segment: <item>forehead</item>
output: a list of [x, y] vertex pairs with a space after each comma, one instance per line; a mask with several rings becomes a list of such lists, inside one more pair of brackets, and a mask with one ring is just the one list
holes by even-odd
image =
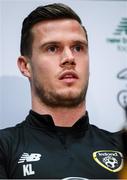
[[54, 40], [60, 40], [62, 38], [67, 39], [65, 38], [74, 39], [72, 38], [76, 39], [76, 38], [80, 40], [81, 39], [85, 40], [86, 42], [86, 36], [85, 32], [82, 27], [79, 23], [78, 21], [70, 19], [64, 19], [62, 20], [52, 20], [42, 21], [38, 23], [33, 26], [32, 31], [34, 39], [34, 41], [39, 41], [43, 39], [44, 40], [51, 38]]

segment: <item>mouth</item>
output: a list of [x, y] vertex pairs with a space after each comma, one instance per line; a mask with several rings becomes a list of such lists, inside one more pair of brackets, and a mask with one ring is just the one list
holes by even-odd
[[79, 79], [78, 75], [73, 71], [67, 71], [63, 72], [59, 77], [59, 80], [61, 80], [65, 82], [66, 83], [72, 83], [76, 81], [78, 79]]

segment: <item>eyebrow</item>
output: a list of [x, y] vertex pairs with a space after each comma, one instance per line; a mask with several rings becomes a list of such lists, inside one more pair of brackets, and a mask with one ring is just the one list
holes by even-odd
[[80, 40], [82, 41], [79, 40], [73, 41], [74, 44], [81, 44], [86, 46], [87, 48], [88, 44], [88, 41]]
[[48, 41], [50, 42], [46, 42], [40, 45], [40, 48], [43, 48], [50, 45], [57, 45], [62, 43], [55, 41]]

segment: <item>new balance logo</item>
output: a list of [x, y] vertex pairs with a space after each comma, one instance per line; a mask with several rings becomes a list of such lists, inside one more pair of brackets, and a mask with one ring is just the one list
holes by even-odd
[[[18, 162], [20, 164], [21, 163], [25, 163], [22, 167], [23, 167], [23, 176], [28, 176], [36, 174], [35, 173], [35, 171], [33, 169], [32, 164], [31, 164], [28, 162], [32, 162], [39, 161], [41, 157], [41, 154], [35, 153], [27, 154], [29, 153], [23, 153]], [[25, 162], [27, 162], [27, 165], [26, 163]]]
[[18, 162], [19, 163], [24, 163], [26, 160], [26, 162], [30, 162], [39, 161], [41, 156], [41, 154], [33, 153], [30, 154], [30, 155], [27, 153], [23, 153], [21, 157]]

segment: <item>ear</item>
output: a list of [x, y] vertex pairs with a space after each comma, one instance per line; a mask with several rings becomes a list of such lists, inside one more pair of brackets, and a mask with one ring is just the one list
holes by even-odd
[[31, 66], [28, 58], [24, 56], [20, 56], [17, 61], [17, 64], [21, 73], [25, 76], [29, 78], [31, 77]]

